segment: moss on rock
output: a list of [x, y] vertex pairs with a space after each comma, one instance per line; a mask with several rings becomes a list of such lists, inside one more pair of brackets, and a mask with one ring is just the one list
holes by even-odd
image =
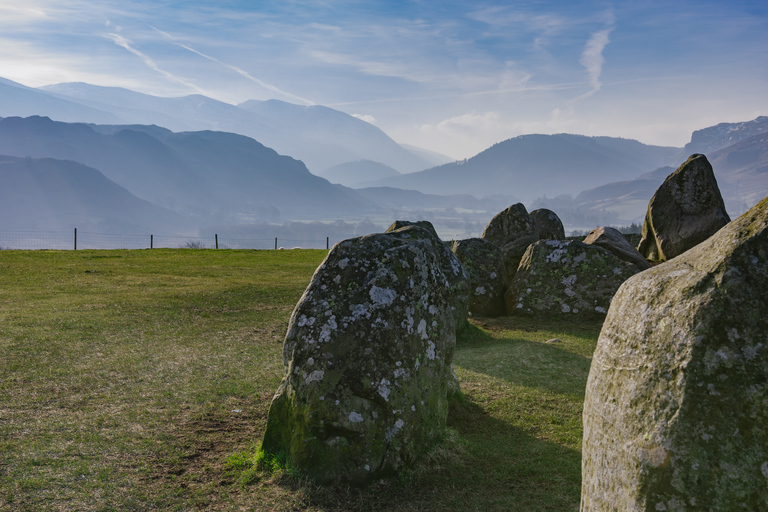
[[595, 350], [587, 386], [584, 411], [582, 511], [717, 511], [768, 510], [768, 292], [768, 198], [704, 242], [675, 259], [634, 276], [623, 285], [614, 298]]
[[451, 283], [440, 264], [444, 245], [422, 228], [411, 226], [396, 231], [343, 241], [336, 245], [316, 272], [292, 315], [283, 351], [286, 374], [272, 402], [262, 448], [266, 453], [284, 453], [288, 463], [316, 481], [344, 481], [359, 484], [403, 468], [444, 434], [450, 387], [455, 386], [451, 363], [456, 342]]
[[637, 268], [633, 265], [623, 261], [605, 249], [575, 241], [541, 240], [529, 246], [520, 263], [518, 270], [505, 295], [507, 313], [531, 316], [546, 314], [576, 318], [604, 318], [614, 293], [625, 280], [637, 272]]

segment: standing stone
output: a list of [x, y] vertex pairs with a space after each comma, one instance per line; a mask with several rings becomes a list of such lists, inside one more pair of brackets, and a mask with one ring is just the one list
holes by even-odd
[[505, 314], [504, 295], [506, 290], [507, 282], [502, 252], [498, 246], [479, 238], [472, 238], [454, 242], [452, 249], [467, 273], [470, 291], [469, 310], [473, 314], [492, 317]]
[[705, 511], [768, 510], [768, 302], [768, 197], [706, 241], [673, 260], [630, 278], [615, 295], [597, 344], [585, 392], [581, 511]]
[[669, 175], [650, 200], [642, 230], [642, 237], [638, 250], [645, 259], [652, 260], [669, 260], [679, 255], [710, 237], [730, 221], [711, 166], [704, 155], [694, 154], [674, 172]]
[[597, 319], [604, 318], [614, 294], [623, 282], [638, 271], [635, 266], [621, 260], [606, 249], [576, 241], [541, 240], [530, 246], [524, 255], [517, 273], [511, 282], [505, 296], [507, 313], [524, 315]]
[[423, 236], [414, 230], [423, 229], [432, 237], [436, 254], [443, 272], [450, 284], [449, 298], [455, 322], [456, 334], [461, 333], [467, 325], [469, 299], [470, 295], [469, 282], [464, 268], [449, 246], [440, 239], [432, 224], [428, 221], [418, 221], [414, 222], [401, 220], [397, 220], [387, 229], [386, 233], [403, 231], [417, 237]]
[[539, 233], [537, 225], [522, 203], [517, 203], [494, 216], [482, 233], [481, 238], [495, 244], [502, 249], [507, 275], [510, 279], [516, 272], [521, 259], [529, 245], [539, 240]]
[[262, 449], [270, 454], [285, 454], [287, 462], [318, 482], [341, 481], [360, 484], [398, 470], [409, 464], [445, 433], [449, 387], [456, 382], [451, 366], [455, 343], [455, 330], [450, 301], [451, 284], [442, 270], [438, 248], [445, 247], [423, 229], [411, 225], [390, 233], [376, 234], [339, 242], [319, 267], [292, 315], [282, 351], [286, 372], [270, 408]]
[[439, 235], [431, 222], [423, 220], [422, 221], [418, 221], [396, 220], [389, 226], [385, 232], [392, 232], [407, 226], [417, 226], [427, 230], [436, 238], [439, 239]]
[[623, 234], [616, 229], [611, 227], [599, 227], [592, 230], [589, 234], [583, 241], [586, 244], [590, 244], [602, 247], [608, 250], [621, 259], [634, 264], [641, 271], [652, 267], [648, 262], [627, 239]]
[[530, 215], [533, 219], [539, 232], [539, 239], [564, 240], [565, 238], [565, 233], [563, 223], [554, 211], [543, 208], [530, 212]]

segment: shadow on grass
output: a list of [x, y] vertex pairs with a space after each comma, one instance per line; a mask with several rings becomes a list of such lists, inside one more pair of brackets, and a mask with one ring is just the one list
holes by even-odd
[[273, 483], [289, 493], [302, 495], [303, 507], [312, 506], [311, 510], [338, 511], [524, 511], [578, 510], [581, 482], [581, 456], [578, 451], [537, 439], [488, 414], [477, 404], [464, 399], [451, 403], [448, 425], [454, 434], [422, 457], [415, 467], [405, 471], [397, 478], [375, 482], [367, 487], [357, 488], [342, 485], [320, 486], [309, 482], [283, 478]]
[[453, 363], [461, 368], [501, 379], [511, 384], [542, 389], [558, 394], [567, 394], [583, 398], [591, 362], [588, 358], [560, 348], [555, 344], [551, 345], [518, 337], [495, 337], [488, 332], [473, 325], [466, 330], [458, 344]]

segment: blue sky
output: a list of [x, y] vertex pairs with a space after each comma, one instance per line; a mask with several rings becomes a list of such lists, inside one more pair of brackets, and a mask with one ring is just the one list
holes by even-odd
[[760, 1], [636, 0], [632, 2], [586, 1], [357, 1], [345, 0], [260, 2], [240, 0], [200, 1], [144, 0], [0, 0], [0, 76], [31, 86], [73, 81], [128, 88], [156, 95], [203, 94], [229, 103], [274, 98], [295, 103], [327, 105], [373, 122], [399, 142], [420, 146], [458, 158], [470, 157], [493, 144], [521, 134], [563, 132], [626, 137], [653, 144], [682, 146], [693, 130], [721, 122], [745, 121], [768, 113], [768, 2]]

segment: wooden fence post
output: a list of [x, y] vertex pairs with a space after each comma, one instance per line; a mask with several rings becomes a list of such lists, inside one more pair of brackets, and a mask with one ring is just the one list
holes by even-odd
[[153, 234], [151, 234], [150, 237], [150, 249], [153, 249]]
[[76, 252], [77, 248], [77, 228], [74, 228], [74, 249]]
[[218, 236], [219, 235], [215, 234], [215, 247], [216, 249], [220, 248], [218, 246]]
[[330, 249], [329, 248], [329, 237], [326, 237], [326, 250]]
[[276, 236], [275, 240], [275, 244], [274, 249], [277, 250], [278, 246], [278, 240]]

